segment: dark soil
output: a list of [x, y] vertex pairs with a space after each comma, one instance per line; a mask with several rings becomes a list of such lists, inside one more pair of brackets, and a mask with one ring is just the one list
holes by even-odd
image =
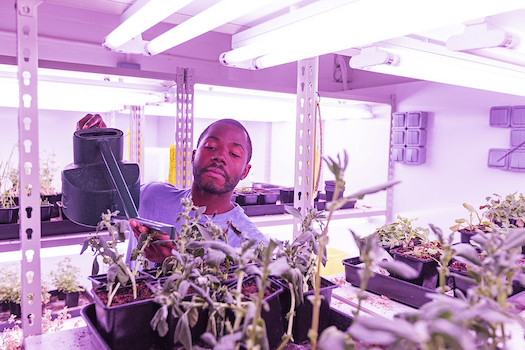
[[[257, 296], [258, 292], [257, 282], [255, 278], [251, 278], [243, 281], [242, 289], [241, 291], [244, 296], [248, 297]], [[278, 289], [274, 289], [272, 285], [271, 285], [265, 290], [264, 294], [264, 298], [268, 297], [270, 295], [276, 291]]]
[[467, 265], [461, 262], [457, 261], [453, 261], [449, 266], [450, 269], [459, 271], [464, 272], [465, 272], [468, 270]]
[[439, 252], [435, 254], [425, 254], [421, 256], [417, 256], [409, 252], [413, 252], [412, 248], [403, 247], [399, 247], [394, 250], [401, 255], [408, 257], [425, 261], [432, 260], [439, 260], [440, 256]]
[[[112, 306], [125, 304], [133, 301], [133, 294], [131, 286], [119, 287], [119, 289], [112, 300]], [[140, 280], [142, 281], [137, 281], [137, 300], [144, 300], [153, 298], [153, 294], [144, 281]], [[106, 305], [108, 300], [107, 292], [105, 288], [95, 290], [95, 292], [98, 296], [104, 305]]]

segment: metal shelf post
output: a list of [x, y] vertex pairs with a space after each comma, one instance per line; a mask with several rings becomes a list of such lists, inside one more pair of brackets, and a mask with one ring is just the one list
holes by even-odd
[[17, 30], [17, 51], [19, 98], [19, 115], [18, 119], [19, 139], [18, 145], [19, 151], [19, 200], [21, 251], [22, 249], [21, 284], [22, 288], [21, 301], [23, 336], [38, 335], [42, 332], [41, 322], [42, 314], [40, 245], [41, 229], [39, 166], [38, 108], [37, 98], [38, 68], [38, 59], [37, 10], [38, 0], [18, 0], [16, 4]]
[[175, 158], [176, 164], [176, 175], [175, 179], [177, 188], [187, 188], [191, 186], [192, 178], [192, 169], [191, 162], [193, 147], [194, 115], [193, 116], [194, 96], [194, 92], [193, 69], [177, 67], [177, 86], [175, 102], [177, 106], [176, 109], [176, 133], [175, 137], [176, 145], [176, 154]]
[[[318, 70], [319, 62], [318, 57], [298, 61], [297, 88], [296, 144], [295, 149], [294, 207], [299, 208], [303, 216], [307, 209], [312, 208], [314, 199], [313, 196], [315, 164], [315, 128], [316, 124], [315, 115], [316, 104], [318, 88]], [[300, 224], [297, 218], [294, 222], [294, 238], [298, 237], [300, 233]]]

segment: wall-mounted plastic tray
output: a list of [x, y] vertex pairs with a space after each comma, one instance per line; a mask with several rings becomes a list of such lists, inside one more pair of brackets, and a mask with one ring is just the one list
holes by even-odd
[[401, 145], [401, 146], [405, 145], [406, 141], [406, 134], [405, 130], [394, 130], [392, 134], [392, 141], [393, 145]]
[[405, 152], [405, 159], [404, 163], [408, 165], [419, 165], [425, 163], [426, 159], [426, 151], [425, 147], [406, 147]]
[[428, 117], [428, 113], [426, 112], [408, 112], [407, 115], [406, 124], [407, 128], [425, 128], [427, 127]]
[[[516, 147], [525, 142], [525, 128], [518, 128], [516, 129], [511, 129], [511, 145], [512, 147]], [[523, 145], [519, 148], [525, 148], [525, 145]]]
[[427, 134], [426, 130], [422, 129], [408, 129], [406, 133], [406, 145], [409, 146], [419, 147], [424, 146], [426, 145], [427, 135]]
[[504, 157], [504, 155], [508, 153], [510, 149], [491, 148], [490, 150], [489, 148], [488, 161], [488, 167], [491, 168], [503, 169], [507, 169], [508, 165], [508, 157]]
[[397, 162], [404, 162], [405, 154], [405, 147], [403, 146], [399, 147], [392, 147], [392, 161]]
[[517, 150], [512, 153], [508, 156], [509, 160], [509, 170], [513, 171], [524, 172], [525, 170], [525, 151], [519, 151]]
[[[367, 290], [374, 293], [387, 296], [392, 299], [410, 306], [418, 308], [432, 300], [426, 295], [429, 293], [435, 293], [435, 290], [426, 288], [406, 281], [378, 273], [374, 272], [373, 276], [368, 280]], [[362, 264], [358, 256], [353, 258], [349, 258], [342, 261], [345, 268], [345, 277], [348, 282], [355, 286], [360, 287], [360, 281], [359, 272], [362, 268], [357, 265]]]
[[393, 117], [392, 124], [393, 128], [405, 128], [406, 126], [406, 114], [404, 113], [393, 113]]
[[525, 128], [525, 106], [513, 106], [512, 108], [510, 122], [510, 126], [514, 128]]
[[499, 127], [506, 128], [511, 126], [511, 106], [495, 106], [490, 108], [490, 114], [489, 125], [493, 127]]

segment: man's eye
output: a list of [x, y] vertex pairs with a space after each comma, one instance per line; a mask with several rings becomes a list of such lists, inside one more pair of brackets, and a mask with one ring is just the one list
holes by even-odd
[[240, 158], [240, 155], [233, 153], [231, 153], [232, 157], [239, 158]]
[[210, 150], [212, 150], [216, 147], [210, 146], [205, 146], [204, 148]]

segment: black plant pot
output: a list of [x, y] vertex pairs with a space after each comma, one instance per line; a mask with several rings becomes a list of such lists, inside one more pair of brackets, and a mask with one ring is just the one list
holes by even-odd
[[426, 259], [420, 258], [406, 254], [401, 251], [402, 248], [397, 248], [390, 251], [393, 256], [395, 260], [403, 262], [415, 269], [418, 273], [418, 277], [414, 279], [406, 279], [400, 276], [393, 275], [394, 277], [408, 281], [415, 284], [420, 285], [426, 288], [433, 289], [437, 288], [438, 276], [438, 262], [433, 259]]
[[257, 202], [259, 194], [254, 192], [255, 193], [237, 193], [236, 201], [239, 205], [243, 206], [244, 205], [253, 205], [257, 204]]
[[[293, 338], [296, 343], [302, 343], [308, 339], [308, 332], [311, 327], [313, 311], [313, 305], [308, 298], [309, 296], [314, 295], [314, 290], [309, 290], [303, 294], [303, 302], [296, 308], [295, 313], [292, 331]], [[322, 296], [320, 308], [318, 334], [331, 325], [329, 316], [331, 299], [333, 289], [337, 287], [336, 284], [324, 278], [321, 278], [321, 282], [320, 295]], [[283, 325], [284, 329], [287, 329], [288, 323], [286, 316], [290, 309], [291, 297], [291, 292], [286, 282], [279, 279], [279, 282], [284, 286], [284, 291], [281, 295], [281, 307], [283, 314]], [[296, 287], [301, 288], [301, 286], [297, 286]]]
[[107, 274], [101, 274], [97, 275], [94, 275], [88, 276], [88, 279], [92, 282], [92, 286], [93, 290], [95, 290], [107, 284]]
[[41, 211], [41, 221], [49, 221], [51, 218], [51, 213], [54, 206], [53, 204], [43, 204], [42, 203], [40, 213]]
[[[432, 300], [428, 295], [436, 292], [435, 288], [430, 289], [390, 276], [375, 272], [368, 282], [366, 289], [379, 295], [384, 295], [394, 300], [416, 308], [417, 308]], [[357, 257], [342, 260], [345, 268], [345, 277], [348, 282], [359, 288], [361, 280], [360, 275], [362, 261]]]
[[75, 307], [77, 307], [79, 303], [79, 296], [80, 292], [78, 291], [74, 292], [66, 292], [65, 295], [65, 305], [70, 308]]
[[[267, 336], [270, 348], [276, 348], [281, 342], [282, 337], [284, 333], [281, 303], [281, 295], [284, 290], [281, 284], [270, 278], [268, 289], [271, 293], [263, 299], [267, 304], [269, 308], [263, 308], [261, 312], [261, 317], [264, 321], [266, 326]], [[248, 276], [243, 280], [243, 285], [247, 284], [256, 283], [256, 276]], [[234, 281], [227, 287], [230, 289], [235, 289], [238, 281]], [[232, 323], [233, 325], [233, 318]]]
[[61, 196], [60, 192], [59, 194], [47, 195], [43, 195], [41, 196], [43, 200], [47, 200], [52, 206], [50, 216], [51, 218], [58, 217], [59, 215], [59, 208], [57, 203], [61, 201], [62, 194]]
[[[174, 341], [174, 333], [179, 320], [179, 319], [172, 314], [172, 310], [169, 310], [167, 321], [168, 325], [168, 332], [164, 337], [160, 337], [157, 332], [154, 333], [153, 340], [153, 344], [155, 344], [155, 349], [159, 348], [164, 349], [182, 349], [182, 343]], [[197, 322], [193, 327], [191, 327], [192, 342], [195, 343], [200, 340], [200, 338], [206, 330], [207, 324], [209, 318], [208, 314], [208, 310], [199, 310], [199, 314]]]
[[65, 300], [66, 297], [66, 293], [62, 291], [57, 291], [57, 294], [58, 300]]
[[[94, 290], [93, 294], [97, 324], [96, 325], [100, 333], [111, 349], [115, 350], [140, 349], [149, 349], [151, 343], [153, 338], [153, 332], [150, 326], [150, 321], [159, 307], [152, 299], [140, 300], [130, 302], [125, 304], [107, 307], [101, 300], [96, 291], [105, 291], [105, 287], [98, 290]], [[123, 288], [130, 288], [128, 286]]]
[[19, 208], [17, 205], [16, 207], [6, 208], [0, 208], [0, 224], [5, 224], [16, 223], [18, 220], [18, 214]]
[[7, 301], [4, 301], [0, 302], [0, 308], [1, 312], [5, 312], [9, 310], [9, 303]]
[[294, 201], [294, 189], [293, 187], [291, 188], [282, 188], [278, 191], [280, 191], [280, 199], [281, 203], [293, 203]]
[[21, 304], [20, 304], [13, 302], [10, 301], [9, 303], [9, 307], [8, 308], [10, 313], [16, 315], [17, 319], [21, 317]]
[[280, 196], [280, 193], [276, 191], [266, 190], [264, 191], [258, 195], [257, 204], [263, 205], [266, 204], [276, 204], [276, 203]]

